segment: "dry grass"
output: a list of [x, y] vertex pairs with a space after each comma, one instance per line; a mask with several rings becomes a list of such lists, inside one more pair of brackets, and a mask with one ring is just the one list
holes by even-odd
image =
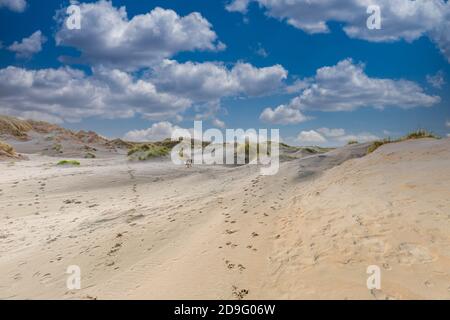
[[162, 146], [151, 143], [146, 143], [148, 144], [139, 145], [132, 148], [128, 151], [128, 156], [130, 160], [138, 160], [142, 161], [147, 160], [153, 158], [161, 157], [165, 156], [169, 154], [171, 149], [165, 146]]
[[2, 141], [0, 141], [0, 156], [3, 155], [9, 157], [16, 157], [16, 153], [13, 147], [6, 143]]
[[80, 162], [75, 160], [62, 160], [58, 162], [57, 165], [61, 165], [59, 166], [65, 165], [80, 166]]
[[369, 146], [367, 152], [368, 154], [373, 152], [383, 145], [385, 144], [404, 141], [417, 139], [428, 138], [438, 139], [441, 138], [431, 132], [421, 129], [410, 133], [405, 136], [395, 140], [392, 140], [391, 138], [375, 141]]
[[18, 119], [13, 117], [5, 116], [0, 116], [0, 134], [10, 135], [15, 137], [18, 138], [23, 139], [27, 138], [27, 132], [31, 130], [32, 130], [32, 128], [31, 124], [26, 121]]

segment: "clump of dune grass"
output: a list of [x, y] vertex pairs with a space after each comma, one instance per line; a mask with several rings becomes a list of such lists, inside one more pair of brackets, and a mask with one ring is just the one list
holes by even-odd
[[26, 121], [18, 119], [13, 117], [5, 116], [0, 116], [0, 133], [4, 134], [11, 135], [17, 138], [23, 139], [27, 138], [27, 132], [31, 130], [32, 130], [32, 126]]
[[58, 163], [56, 164], [60, 166], [65, 165], [80, 166], [80, 162], [75, 160], [62, 160], [58, 162]]
[[368, 148], [367, 150], [367, 154], [371, 153], [378, 149], [380, 147], [385, 144], [404, 141], [411, 140], [426, 138], [440, 139], [440, 137], [426, 130], [420, 129], [405, 135], [405, 136], [398, 139], [393, 140], [390, 138], [388, 138], [381, 140], [374, 141]]
[[367, 152], [368, 154], [373, 152], [383, 145], [392, 142], [390, 139], [386, 139], [382, 140], [379, 140], [375, 141], [368, 147]]
[[14, 148], [8, 144], [4, 142], [0, 141], [0, 150], [8, 155], [14, 156], [15, 154]]
[[347, 146], [348, 145], [358, 144], [359, 142], [355, 140], [351, 140], [347, 142]]
[[432, 133], [421, 129], [410, 133], [401, 139], [402, 140], [418, 139], [425, 138], [430, 138], [439, 139], [439, 137]]
[[93, 153], [89, 152], [85, 154], [84, 158], [88, 159], [92, 159], [96, 158], [96, 155]]
[[138, 160], [142, 161], [154, 158], [166, 156], [170, 153], [170, 148], [163, 146], [150, 143], [146, 144], [144, 144], [135, 146], [128, 151], [128, 157], [132, 160]]

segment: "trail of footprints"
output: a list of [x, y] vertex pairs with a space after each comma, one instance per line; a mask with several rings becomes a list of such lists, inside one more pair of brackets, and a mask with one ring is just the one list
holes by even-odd
[[[258, 218], [255, 221], [259, 224], [266, 224], [264, 219], [270, 216], [270, 213], [260, 211], [257, 203], [252, 207], [249, 206], [249, 202], [253, 203], [256, 201], [248, 199], [260, 197], [263, 209], [267, 207], [273, 212], [282, 207], [280, 202], [284, 200], [283, 195], [286, 191], [287, 182], [287, 178], [284, 177], [280, 190], [275, 199], [270, 206], [266, 204], [268, 200], [267, 194], [265, 194], [261, 179], [260, 177], [257, 177], [251, 181], [251, 186], [243, 188], [243, 192], [245, 196], [240, 209], [239, 214], [246, 215], [251, 213]], [[232, 237], [239, 232], [239, 219], [233, 214], [225, 211], [222, 215], [224, 216], [224, 222], [229, 226], [224, 230], [224, 234], [228, 237]], [[228, 270], [242, 274], [247, 270], [244, 264], [234, 262], [226, 258], [223, 258], [225, 265]], [[253, 242], [257, 242], [260, 235], [258, 232], [254, 231], [248, 236], [250, 243], [242, 248], [251, 252], [259, 251]], [[245, 298], [250, 292], [246, 289], [240, 289], [234, 285], [232, 287], [232, 296], [240, 300]], [[235, 249], [240, 247], [239, 243], [234, 243], [231, 238], [224, 246], [219, 246], [219, 249]], [[218, 203], [224, 211], [229, 208], [223, 205], [223, 198], [219, 197]], [[231, 201], [235, 201], [234, 197]], [[275, 237], [277, 240], [279, 237]]]

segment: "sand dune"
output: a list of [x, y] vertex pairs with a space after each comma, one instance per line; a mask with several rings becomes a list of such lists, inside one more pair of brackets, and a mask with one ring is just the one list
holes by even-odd
[[[450, 139], [436, 140], [425, 139], [385, 145], [366, 157], [367, 144], [342, 148], [323, 155], [314, 155], [282, 163], [279, 174], [261, 177], [257, 166], [226, 167], [212, 166], [176, 167], [168, 161], [130, 162], [120, 155], [83, 161], [80, 167], [57, 167], [53, 158], [32, 154], [29, 161], [0, 163], [0, 299], [32, 298], [81, 299], [182, 299], [343, 298], [358, 299], [413, 298], [450, 299], [450, 197]], [[379, 265], [382, 270], [382, 289], [367, 290], [367, 265]], [[66, 268], [71, 265], [79, 265], [82, 273], [82, 290], [68, 290]]]

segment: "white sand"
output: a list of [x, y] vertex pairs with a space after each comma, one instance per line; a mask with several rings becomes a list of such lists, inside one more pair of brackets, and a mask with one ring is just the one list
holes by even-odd
[[[348, 161], [321, 174], [324, 169], [339, 163], [354, 152], [348, 148], [328, 155], [283, 163], [277, 176], [261, 177], [256, 166], [233, 168], [201, 166], [190, 169], [174, 166], [169, 162], [129, 163], [119, 156], [109, 159], [83, 160], [80, 168], [58, 168], [54, 158], [30, 155], [30, 161], [0, 162], [0, 298], [48, 298], [64, 299], [91, 298], [160, 299], [315, 298], [324, 299], [407, 298], [450, 299], [450, 139], [403, 142], [384, 146], [369, 156]], [[71, 291], [66, 288], [66, 270], [69, 265], [79, 265], [82, 272], [82, 289]], [[369, 291], [366, 286], [367, 265], [379, 265], [382, 270], [382, 289]]]

